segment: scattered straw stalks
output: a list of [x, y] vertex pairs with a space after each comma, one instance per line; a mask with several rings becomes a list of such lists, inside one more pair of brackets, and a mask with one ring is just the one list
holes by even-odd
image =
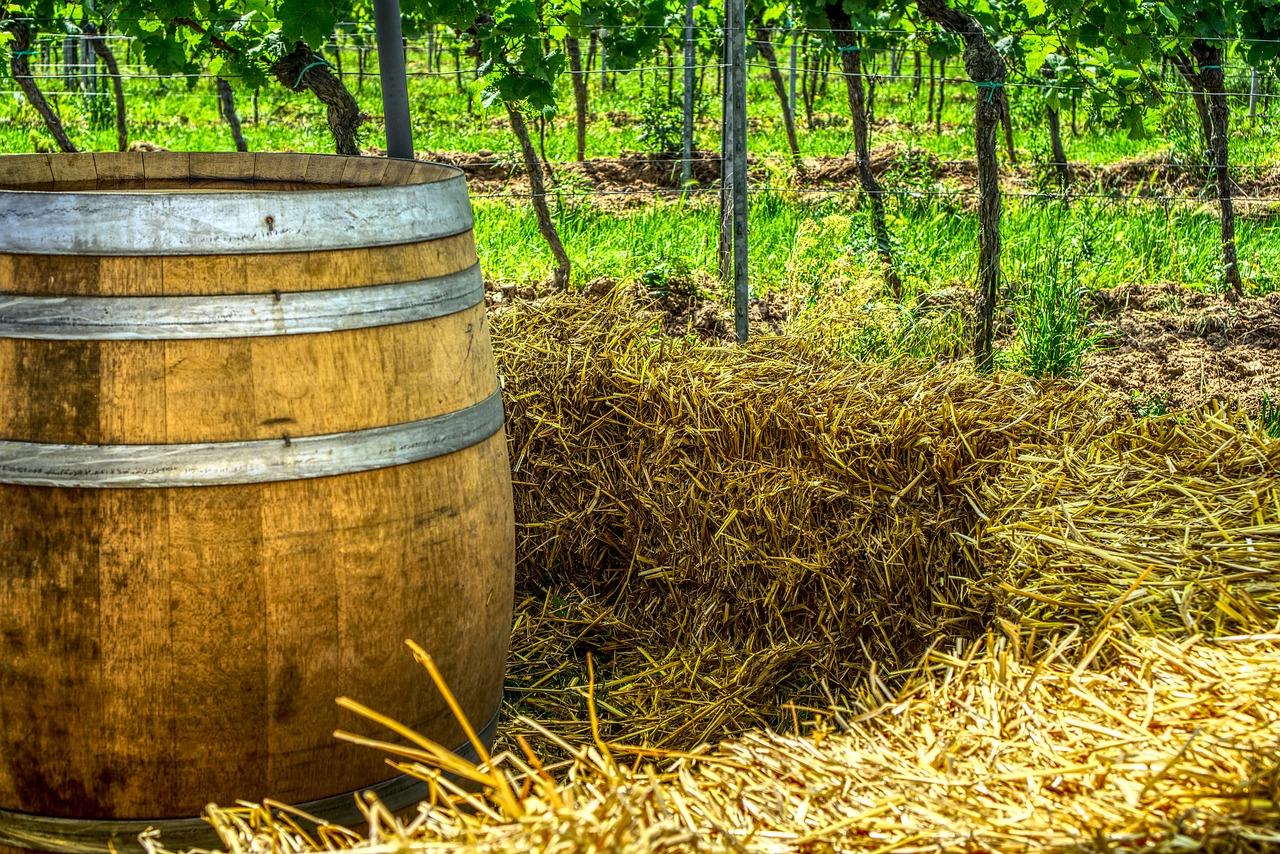
[[606, 745], [598, 739], [571, 745], [543, 728], [573, 758], [553, 776], [532, 752], [503, 754], [471, 775], [488, 782], [487, 794], [476, 796], [444, 784], [434, 763], [397, 766], [437, 783], [435, 798], [401, 820], [373, 803], [368, 837], [333, 828], [307, 833], [286, 816], [249, 806], [208, 811], [229, 851], [301, 851], [346, 848], [366, 854], [406, 850], [475, 852], [664, 851], [935, 851], [1044, 852], [1055, 851], [1280, 851], [1280, 644], [1263, 639], [1220, 643], [1109, 639], [1114, 662], [1104, 673], [1079, 667], [1080, 641], [1063, 640], [1035, 659], [1006, 637], [987, 637], [954, 654], [931, 653], [920, 672], [891, 700], [839, 730], [821, 729], [807, 737], [756, 732], [694, 753]]
[[[208, 812], [232, 852], [389, 851], [994, 851], [1280, 851], [1280, 444], [1232, 411], [1189, 412], [1140, 421], [1115, 412], [1090, 390], [912, 363], [858, 364], [814, 329], [799, 337], [763, 339], [743, 348], [700, 347], [650, 334], [656, 324], [618, 299], [591, 303], [565, 297], [496, 314], [495, 345], [506, 388], [521, 559], [505, 724], [493, 762], [467, 769], [400, 729], [397, 767], [434, 781], [434, 797], [406, 819], [368, 803], [369, 831], [309, 830], [298, 815], [245, 805]], [[484, 789], [461, 791], [436, 772], [443, 767]]]

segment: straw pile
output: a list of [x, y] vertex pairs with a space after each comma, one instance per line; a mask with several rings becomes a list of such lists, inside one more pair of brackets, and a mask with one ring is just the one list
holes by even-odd
[[309, 834], [287, 815], [246, 806], [209, 811], [229, 850], [275, 852], [352, 848], [366, 854], [405, 850], [511, 851], [652, 850], [817, 851], [1280, 851], [1280, 447], [1238, 414], [1219, 410], [1141, 421], [1115, 414], [1090, 391], [944, 367], [861, 365], [842, 357], [820, 336], [760, 340], [745, 348], [700, 347], [663, 338], [619, 301], [525, 303], [494, 317], [496, 347], [506, 386], [521, 560], [505, 730], [493, 765], [463, 768], [427, 743], [397, 749], [403, 768], [433, 779], [440, 765], [487, 787], [484, 795], [464, 794], [441, 781], [434, 802], [402, 822], [374, 805], [367, 837], [333, 828]]
[[976, 484], [973, 498], [989, 515], [974, 544], [987, 566], [986, 586], [1000, 601], [1000, 614], [1026, 631], [1090, 630], [1111, 613], [1140, 633], [1221, 636], [1280, 626], [1280, 446], [1239, 413], [1217, 408], [1138, 421], [1063, 429], [1052, 446], [1008, 448], [999, 477]]
[[577, 738], [585, 737], [585, 656], [592, 653], [601, 671], [597, 694], [608, 738], [654, 745], [693, 745], [758, 726], [790, 724], [789, 702], [819, 708], [850, 702], [849, 687], [911, 666], [932, 643], [982, 633], [989, 602], [969, 589], [980, 574], [967, 545], [981, 519], [962, 485], [983, 480], [1009, 448], [1050, 443], [1056, 431], [1096, 422], [1096, 399], [1067, 387], [1044, 388], [1017, 378], [984, 378], [959, 368], [901, 371], [849, 361], [814, 339], [766, 338], [742, 349], [697, 346], [650, 335], [653, 324], [620, 298], [594, 304], [571, 299], [517, 307], [494, 318], [496, 350], [505, 382], [515, 480], [522, 589], [513, 644], [510, 690], [516, 708]]
[[[442, 785], [434, 801], [402, 821], [373, 806], [368, 837], [332, 828], [308, 835], [292, 817], [251, 808], [209, 810], [230, 851], [287, 851], [349, 847], [364, 854], [409, 850], [474, 852], [685, 851], [1048, 852], [1052, 851], [1253, 852], [1280, 850], [1280, 648], [1275, 637], [1223, 644], [1109, 640], [1116, 663], [1103, 673], [1082, 667], [1080, 644], [1063, 644], [1033, 661], [1019, 643], [989, 637], [962, 655], [930, 654], [926, 669], [891, 701], [837, 733], [825, 729], [808, 737], [753, 733], [697, 755], [609, 748], [601, 743], [572, 747], [573, 764], [557, 778], [540, 768], [535, 757], [497, 756], [490, 767], [463, 769], [490, 792], [481, 799]], [[437, 780], [429, 744], [402, 751], [402, 769]]]
[[596, 693], [609, 739], [684, 747], [762, 726], [787, 727], [800, 707], [866, 704], [860, 688], [896, 678], [933, 644], [978, 636], [997, 617], [1041, 632], [1096, 623], [1142, 573], [1151, 574], [1119, 613], [1147, 631], [1232, 632], [1246, 619], [1275, 625], [1280, 606], [1274, 571], [1280, 516], [1275, 475], [1280, 446], [1227, 413], [1199, 413], [1142, 422], [1110, 415], [1101, 399], [1084, 390], [1034, 384], [1016, 376], [978, 377], [961, 368], [898, 368], [850, 362], [819, 337], [762, 339], [745, 348], [709, 348], [658, 338], [622, 297], [612, 302], [520, 304], [495, 318], [495, 337], [507, 391], [520, 537], [522, 591], [513, 641], [511, 695], [515, 708], [574, 738], [585, 738], [585, 657], [592, 654], [602, 672]]

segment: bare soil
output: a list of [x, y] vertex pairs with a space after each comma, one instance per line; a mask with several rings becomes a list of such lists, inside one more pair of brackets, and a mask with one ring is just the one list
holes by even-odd
[[[1172, 282], [1154, 286], [1131, 286], [1094, 293], [1094, 316], [1105, 337], [1103, 343], [1086, 357], [1081, 380], [1106, 390], [1119, 407], [1136, 412], [1224, 406], [1258, 414], [1263, 394], [1280, 397], [1280, 292], [1253, 299], [1237, 299], [1194, 291]], [[672, 337], [723, 343], [734, 342], [733, 310], [706, 296], [708, 283], [673, 281], [664, 293], [652, 293], [632, 284], [622, 296], [634, 301], [638, 311], [652, 313], [662, 333]], [[793, 309], [792, 300], [770, 292], [765, 299], [753, 299], [748, 307], [751, 335], [784, 334]], [[513, 301], [538, 299], [550, 292], [545, 288], [500, 286], [487, 283], [490, 308], [500, 311]], [[968, 289], [954, 288], [926, 297], [916, 306], [917, 312], [944, 309], [971, 310]], [[613, 278], [601, 277], [586, 284], [582, 298], [592, 300], [612, 298], [620, 286]], [[1002, 325], [1006, 337], [1013, 332], [1008, 322]]]
[[[555, 164], [550, 184], [566, 192], [590, 195], [596, 203], [612, 208], [651, 204], [655, 198], [673, 201], [679, 198], [680, 166], [678, 155], [635, 153], [613, 158], [594, 158], [581, 163]], [[1075, 192], [1155, 199], [1174, 197], [1196, 203], [1214, 200], [1204, 167], [1182, 165], [1163, 156], [1129, 159], [1106, 165], [1071, 163]], [[940, 185], [959, 190], [976, 188], [976, 164], [970, 160], [944, 161], [929, 152], [894, 144], [876, 147], [872, 154], [872, 170], [890, 191], [898, 186], [919, 188]], [[859, 188], [854, 155], [806, 157], [802, 173], [789, 174], [786, 157], [749, 158], [750, 180], [757, 185], [783, 185], [799, 193]], [[522, 163], [510, 152], [423, 151], [419, 158], [454, 165], [466, 172], [473, 195], [482, 196], [529, 193]], [[1280, 214], [1280, 167], [1240, 167], [1234, 179], [1242, 216]], [[1023, 161], [1017, 166], [1002, 165], [1001, 184], [1008, 193], [1056, 192], [1056, 182], [1048, 167]], [[721, 178], [718, 152], [703, 150], [696, 152], [692, 172], [698, 191], [714, 191]]]
[[1256, 415], [1264, 392], [1274, 399], [1280, 390], [1280, 293], [1233, 301], [1226, 296], [1200, 293], [1171, 282], [1153, 286], [1130, 286], [1096, 293], [1094, 299], [1109, 338], [1104, 347], [1087, 356], [1083, 375], [1135, 408], [1147, 406], [1155, 395], [1169, 408], [1193, 408], [1221, 404], [1240, 407]]
[[[637, 311], [653, 314], [662, 334], [675, 338], [694, 338], [705, 343], [733, 343], [735, 339], [734, 313], [719, 302], [704, 295], [714, 283], [672, 279], [662, 293], [647, 291], [639, 285], [630, 285], [620, 297], [634, 301]], [[748, 310], [749, 328], [751, 336], [783, 333], [791, 312], [791, 301], [770, 291], [764, 299], [751, 299]], [[501, 310], [515, 300], [536, 300], [553, 292], [545, 283], [541, 288], [504, 286], [486, 281], [486, 300], [491, 310]], [[583, 289], [584, 298], [590, 300], [612, 299], [620, 286], [612, 277], [599, 277], [588, 282]]]

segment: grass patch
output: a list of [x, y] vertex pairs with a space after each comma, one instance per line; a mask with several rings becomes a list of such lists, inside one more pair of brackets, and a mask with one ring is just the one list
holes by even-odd
[[[1175, 281], [1195, 289], [1214, 291], [1222, 286], [1216, 213], [1204, 206], [1161, 206], [1126, 200], [1074, 200], [1070, 206], [1014, 197], [1006, 200], [1002, 222], [1005, 277], [1011, 281], [1029, 281], [1043, 276], [1045, 255], [1057, 251], [1089, 271], [1087, 286], [1094, 289]], [[816, 199], [786, 191], [753, 193], [749, 219], [752, 291], [787, 290], [811, 301], [853, 279], [880, 277], [867, 210], [858, 208], [855, 194], [826, 194]], [[718, 210], [714, 199], [703, 197], [684, 203], [645, 204], [623, 209], [606, 209], [563, 196], [552, 207], [581, 284], [603, 274], [630, 282], [665, 263], [715, 278]], [[975, 214], [953, 197], [891, 197], [889, 209], [896, 259], [910, 295], [971, 284], [975, 275], [978, 225]], [[543, 279], [553, 264], [528, 206], [508, 199], [476, 199], [477, 236], [488, 275], [522, 283]], [[1273, 217], [1237, 221], [1241, 257], [1254, 268], [1280, 269], [1280, 232]]]
[[[461, 87], [453, 74], [426, 74], [421, 53], [410, 53], [408, 82], [416, 142], [419, 149], [514, 152], [515, 142], [500, 111], [483, 108], [472, 88], [471, 67], [464, 61]], [[231, 138], [219, 118], [213, 80], [200, 78], [190, 88], [182, 78], [160, 79], [144, 76], [124, 79], [132, 137], [177, 150], [232, 150]], [[911, 79], [881, 81], [877, 88], [873, 143], [920, 147], [942, 160], [972, 160], [972, 135], [973, 87], [953, 82], [946, 86], [941, 134], [928, 119], [928, 80], [916, 95]], [[615, 156], [624, 151], [655, 149], [653, 122], [644, 123], [641, 106], [667, 94], [668, 76], [665, 68], [612, 74], [613, 88], [601, 92], [598, 74], [589, 75], [591, 117], [587, 157]], [[1186, 138], [1188, 103], [1172, 97], [1166, 107], [1149, 112], [1147, 137], [1137, 140], [1091, 120], [1083, 109], [1073, 127], [1069, 110], [1064, 115], [1064, 140], [1070, 159], [1097, 164], [1172, 152], [1176, 157], [1195, 142]], [[327, 151], [331, 149], [322, 107], [314, 98], [297, 96], [273, 85], [260, 90], [258, 122], [253, 122], [253, 93], [232, 80], [251, 150]], [[87, 150], [109, 150], [115, 143], [102, 99], [85, 98], [58, 77], [58, 68], [38, 67], [46, 91], [77, 145]], [[812, 127], [802, 110], [796, 123], [804, 156], [848, 155], [851, 143], [846, 95], [839, 75], [830, 75], [814, 105]], [[783, 157], [788, 150], [779, 104], [766, 71], [757, 67], [750, 76], [748, 97], [753, 125], [749, 143], [752, 154]], [[0, 104], [0, 150], [17, 153], [50, 148], [53, 144], [33, 110], [14, 92]], [[1042, 95], [1033, 88], [1011, 87], [1016, 145], [1026, 161], [1034, 161], [1048, 150]], [[1233, 128], [1232, 160], [1239, 164], [1270, 165], [1280, 161], [1274, 142], [1276, 127], [1271, 116], [1251, 125], [1241, 122]], [[560, 114], [544, 125], [533, 124], [551, 160], [573, 160], [576, 150], [570, 81], [560, 80]], [[380, 84], [376, 73], [356, 75], [354, 52], [346, 51], [344, 81], [373, 120], [366, 126], [365, 143], [382, 145]], [[718, 97], [713, 73], [700, 71], [696, 147], [719, 148]], [[125, 49], [119, 59], [133, 73], [150, 73]], [[366, 68], [376, 70], [376, 52], [369, 53]], [[679, 73], [671, 91], [680, 98]], [[947, 76], [959, 74], [957, 59]]]
[[1264, 430], [1273, 438], [1280, 438], [1280, 401], [1271, 397], [1270, 393], [1264, 393], [1260, 403], [1259, 419]]
[[1031, 281], [1020, 295], [1016, 305], [1017, 327], [1017, 364], [1030, 375], [1039, 378], [1059, 378], [1076, 376], [1086, 353], [1095, 345], [1099, 336], [1090, 330], [1088, 310], [1084, 303], [1084, 290], [1073, 272], [1065, 272], [1055, 262], [1042, 276]]

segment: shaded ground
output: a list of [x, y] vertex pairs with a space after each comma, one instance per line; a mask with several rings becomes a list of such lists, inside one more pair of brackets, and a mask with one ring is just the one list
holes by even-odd
[[[1120, 406], [1153, 415], [1171, 409], [1204, 407], [1219, 404], [1239, 407], [1257, 416], [1263, 395], [1280, 398], [1280, 292], [1254, 299], [1229, 300], [1226, 296], [1201, 293], [1170, 282], [1153, 286], [1128, 286], [1093, 294], [1095, 321], [1104, 333], [1103, 342], [1085, 358], [1082, 378], [1109, 391]], [[640, 311], [654, 312], [659, 330], [673, 337], [693, 337], [705, 342], [734, 342], [733, 310], [704, 296], [715, 284], [675, 281], [664, 292], [649, 292], [636, 285], [627, 286]], [[792, 300], [770, 292], [765, 299], [752, 299], [749, 310], [751, 335], [783, 333], [792, 314]], [[954, 288], [922, 297], [915, 307], [918, 316], [940, 310], [971, 312], [972, 306], [966, 289]], [[546, 294], [535, 287], [499, 286], [487, 284], [489, 305], [497, 310], [514, 301], [536, 299]], [[600, 277], [583, 288], [586, 300], [610, 297], [620, 285], [612, 278]], [[1010, 316], [1001, 325], [1003, 339], [1013, 333]]]

